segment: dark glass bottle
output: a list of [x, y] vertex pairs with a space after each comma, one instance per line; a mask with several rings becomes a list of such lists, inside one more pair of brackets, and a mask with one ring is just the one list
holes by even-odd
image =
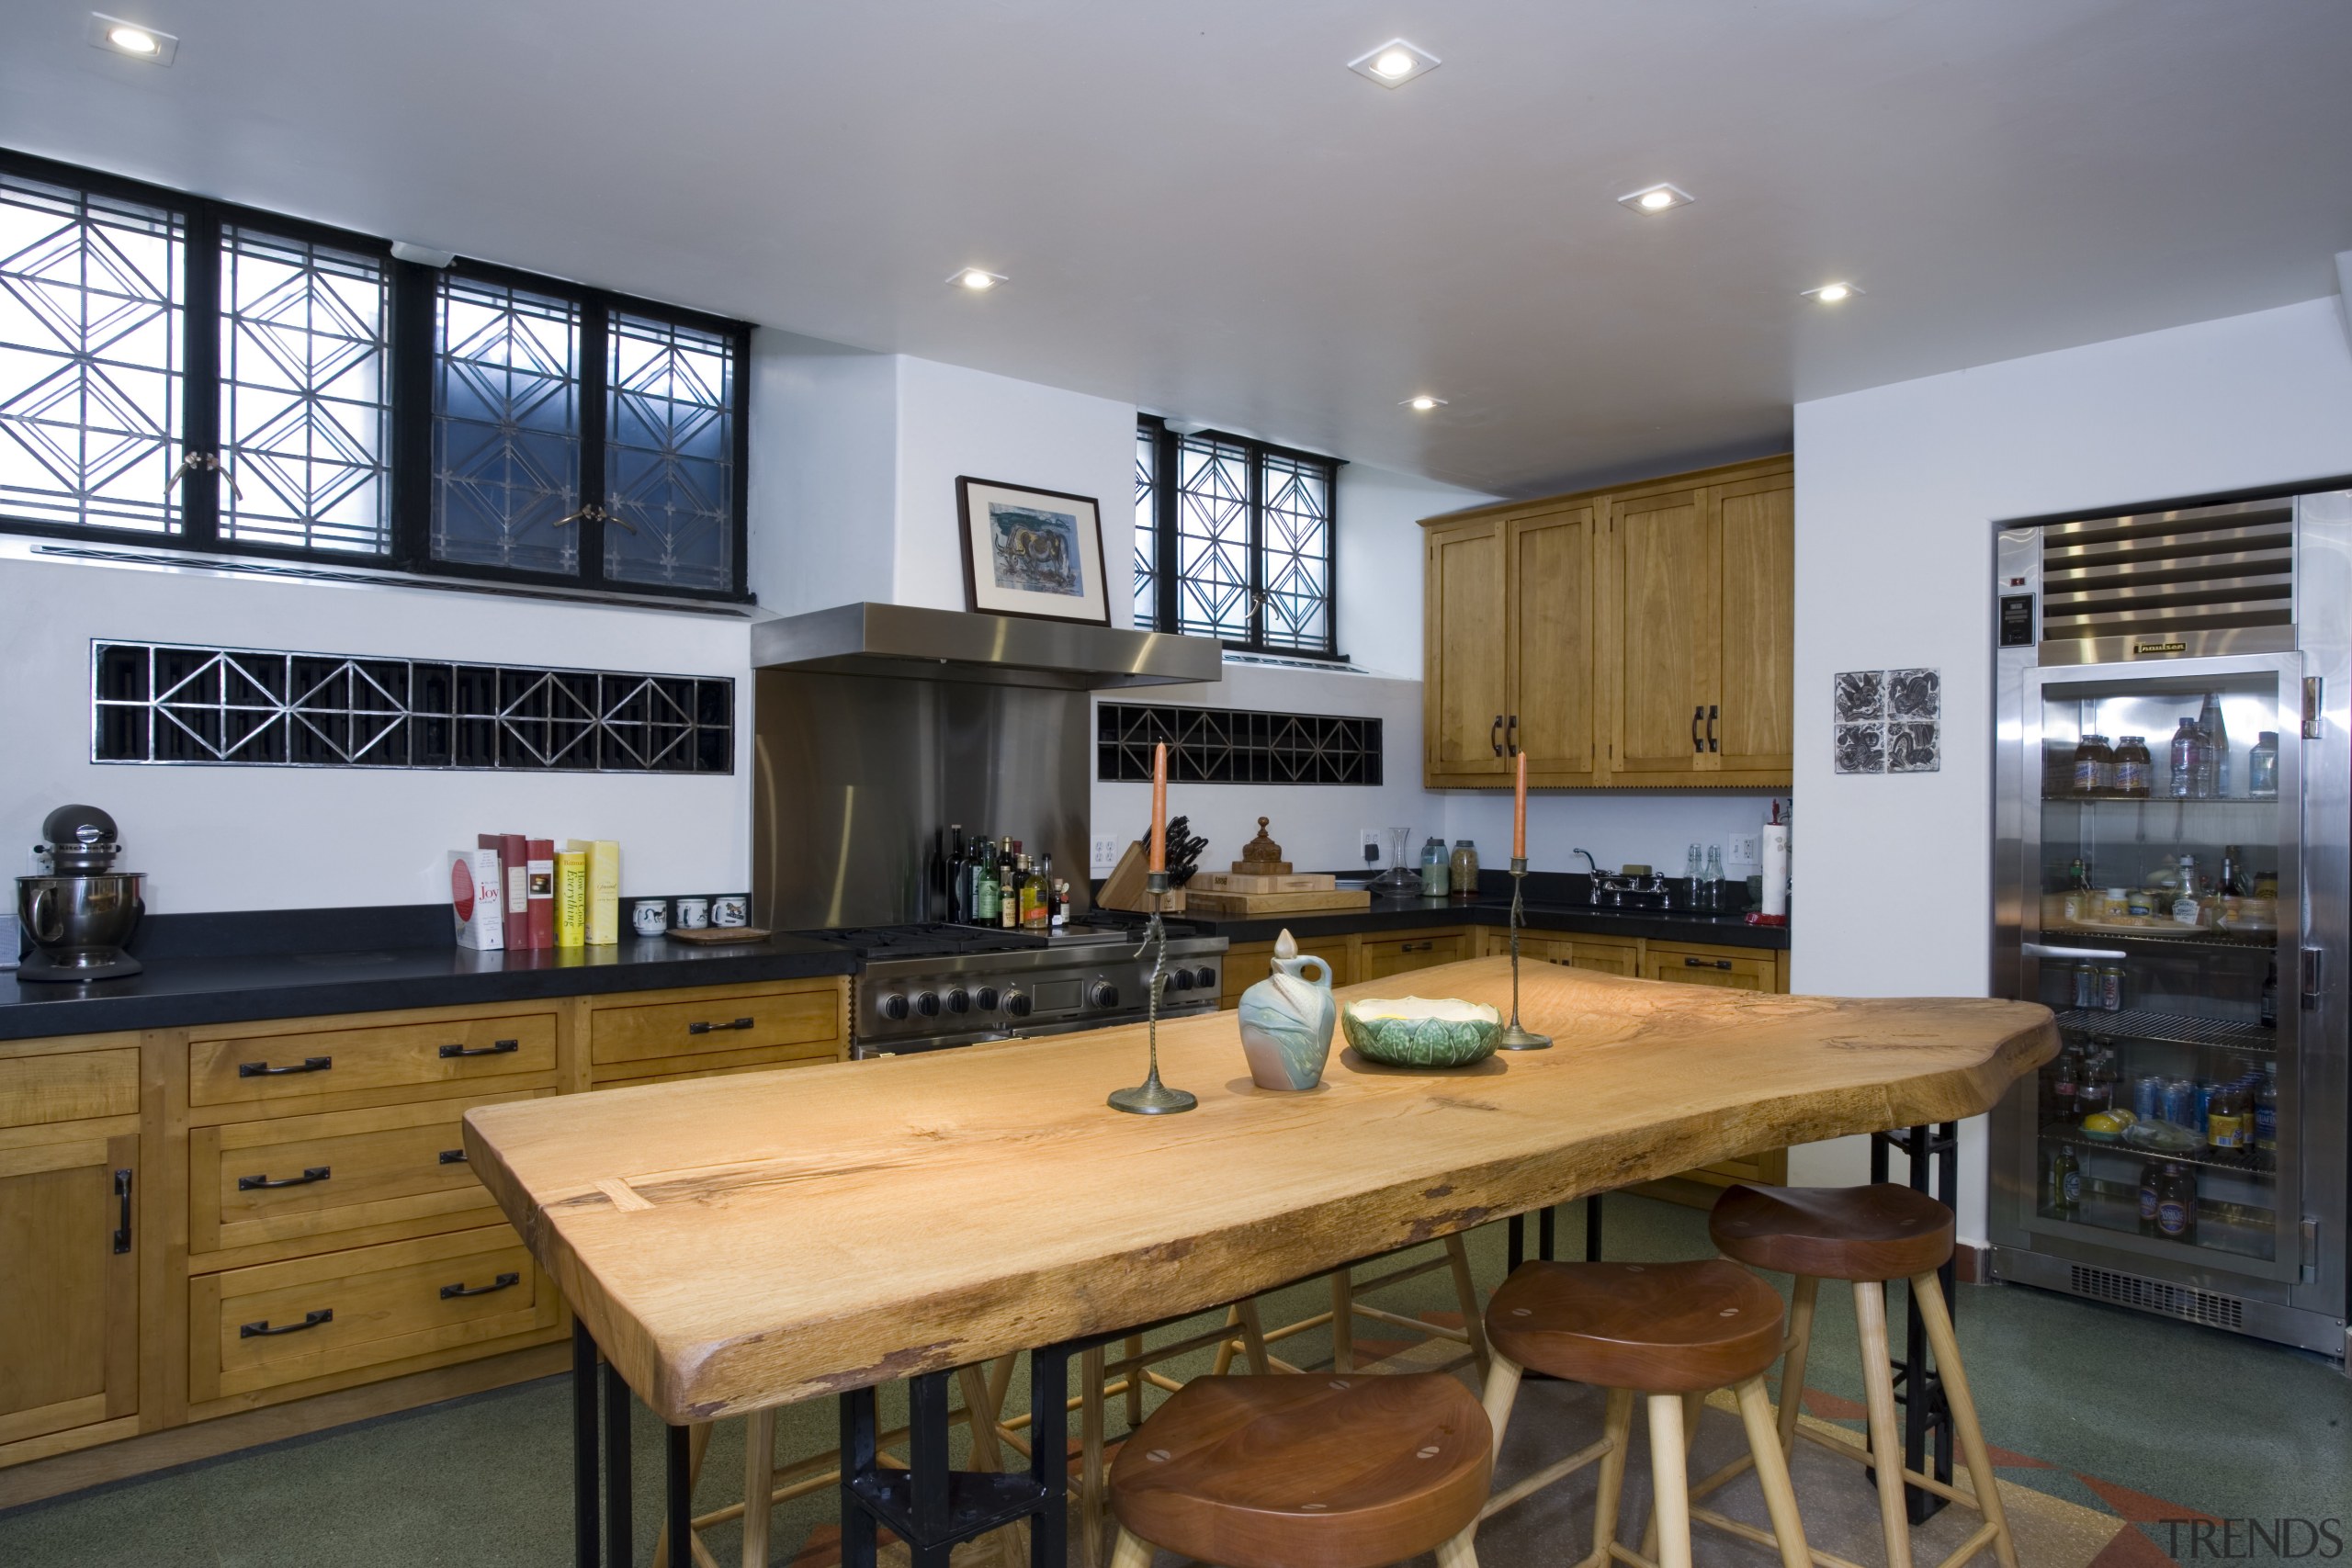
[[967, 844], [963, 826], [956, 824], [950, 827], [950, 846], [946, 873], [946, 919], [957, 923], [967, 923], [970, 917]]
[[2079, 1208], [2081, 1190], [2081, 1175], [2079, 1163], [2071, 1145], [2061, 1145], [2051, 1158], [2048, 1172], [2048, 1185], [2045, 1200], [2048, 1208], [2055, 1216], [2073, 1217]]

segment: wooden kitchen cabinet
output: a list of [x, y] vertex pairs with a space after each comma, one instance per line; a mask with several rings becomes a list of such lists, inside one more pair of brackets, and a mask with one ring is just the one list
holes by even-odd
[[1793, 471], [1783, 457], [1539, 502], [1510, 503], [1426, 520], [1424, 782], [1427, 787], [1500, 787], [1510, 783], [1515, 752], [1525, 751], [1531, 786], [1786, 788], [1792, 765]]

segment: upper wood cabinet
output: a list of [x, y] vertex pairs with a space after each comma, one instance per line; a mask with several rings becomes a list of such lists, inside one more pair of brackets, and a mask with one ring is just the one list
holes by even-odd
[[1530, 784], [1541, 787], [1787, 787], [1792, 765], [1792, 462], [1780, 457], [1549, 500], [1500, 505], [1426, 520], [1424, 784], [1430, 787], [1499, 787], [1510, 784], [1515, 754], [1526, 753]]

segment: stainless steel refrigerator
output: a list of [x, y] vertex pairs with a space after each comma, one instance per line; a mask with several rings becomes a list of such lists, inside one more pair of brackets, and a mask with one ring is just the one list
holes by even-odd
[[2346, 1354], [2347, 843], [2352, 843], [2352, 491], [2334, 491], [2002, 527], [1996, 545], [1994, 993], [2052, 1006], [2066, 1043], [2059, 1061], [2015, 1088], [1992, 1118], [1990, 1223], [1994, 1277], [2124, 1305], [2343, 1358]]

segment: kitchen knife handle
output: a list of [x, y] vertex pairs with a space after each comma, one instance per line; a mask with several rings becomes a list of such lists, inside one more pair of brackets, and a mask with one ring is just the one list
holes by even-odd
[[303, 1331], [333, 1321], [334, 1312], [330, 1308], [310, 1311], [300, 1322], [272, 1326], [266, 1319], [240, 1325], [239, 1337], [273, 1337]]
[[300, 1177], [272, 1179], [266, 1173], [239, 1177], [236, 1183], [237, 1190], [278, 1190], [312, 1184], [331, 1179], [331, 1166], [305, 1168]]
[[470, 1287], [461, 1281], [441, 1286], [438, 1294], [442, 1300], [486, 1295], [514, 1286], [520, 1282], [519, 1272], [503, 1272], [495, 1276], [492, 1283], [481, 1287]]
[[1695, 705], [1690, 724], [1690, 739], [1693, 746], [1694, 753], [1704, 753], [1705, 744], [1700, 734], [1700, 728], [1704, 716], [1704, 705]]
[[437, 1054], [440, 1058], [467, 1058], [514, 1053], [519, 1050], [519, 1039], [497, 1040], [488, 1047], [469, 1048], [460, 1043], [448, 1043], [439, 1046]]
[[691, 1034], [700, 1034], [722, 1031], [747, 1031], [755, 1027], [755, 1020], [751, 1017], [741, 1017], [728, 1022], [715, 1022], [705, 1021], [692, 1021], [687, 1026], [687, 1032]]
[[1494, 755], [1498, 757], [1504, 755], [1501, 736], [1503, 723], [1503, 715], [1497, 714], [1490, 728], [1490, 743]]
[[330, 1070], [333, 1057], [326, 1055], [307, 1057], [300, 1064], [274, 1066], [264, 1061], [245, 1062], [239, 1064], [237, 1071], [240, 1077], [271, 1077], [310, 1073]]

